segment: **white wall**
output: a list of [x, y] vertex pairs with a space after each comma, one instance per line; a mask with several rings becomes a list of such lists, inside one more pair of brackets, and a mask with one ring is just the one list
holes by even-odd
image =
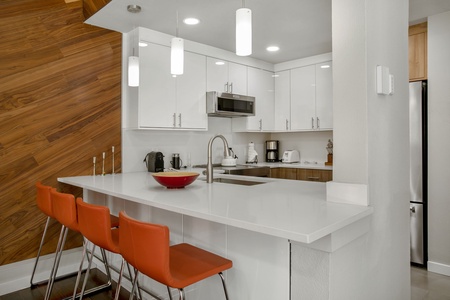
[[428, 154], [429, 160], [428, 201], [429, 248], [429, 259], [428, 266], [430, 270], [442, 273], [450, 276], [450, 209], [449, 158], [450, 140], [447, 135], [450, 130], [450, 55], [450, 12], [428, 17], [428, 71], [429, 89], [428, 93], [429, 123], [429, 137]]
[[[368, 200], [374, 210], [368, 235], [348, 245], [345, 252], [341, 251], [334, 254], [331, 269], [331, 288], [337, 299], [410, 299], [409, 250], [409, 182], [408, 67], [408, 0], [403, 0], [333, 0], [333, 21], [334, 139], [334, 182], [368, 184]], [[376, 64], [387, 66], [395, 77], [396, 87], [394, 96], [378, 96], [375, 91]]]
[[323, 165], [327, 160], [327, 153], [326, 147], [329, 139], [333, 139], [333, 131], [318, 131], [316, 132], [300, 132], [278, 133], [273, 133], [270, 135], [270, 139], [280, 141], [280, 150], [279, 152], [280, 158], [285, 150], [293, 150], [291, 149], [299, 150], [301, 163], [307, 161], [311, 163], [316, 162]]
[[[188, 131], [166, 130], [132, 130], [122, 129], [122, 164], [123, 172], [144, 171], [146, 170], [143, 160], [146, 154], [151, 151], [161, 151], [165, 156], [164, 160], [166, 169], [170, 167], [170, 161], [173, 153], [179, 153], [184, 165], [186, 165], [188, 156], [190, 155], [192, 165], [207, 163], [207, 146], [209, 141], [214, 135], [219, 134], [224, 135], [230, 146], [238, 157], [238, 163], [241, 164], [245, 163], [247, 152], [247, 146], [249, 142], [254, 142], [259, 161], [264, 161], [264, 142], [269, 139], [270, 135], [265, 133], [232, 133], [231, 128], [231, 119], [210, 117], [208, 120], [208, 131]], [[219, 139], [215, 139], [213, 146], [213, 163], [220, 163], [223, 156], [223, 142]]]

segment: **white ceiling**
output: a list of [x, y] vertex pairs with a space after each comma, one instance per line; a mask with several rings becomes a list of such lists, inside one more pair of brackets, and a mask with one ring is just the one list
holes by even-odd
[[[235, 48], [235, 11], [242, 6], [242, 0], [112, 0], [109, 4], [85, 22], [86, 23], [125, 33], [136, 27], [144, 27], [171, 35], [176, 35], [176, 15], [178, 10], [179, 18], [179, 37], [234, 52]], [[253, 36], [253, 52], [252, 57], [273, 63], [277, 63], [324, 53], [331, 52], [331, 0], [246, 0], [244, 5], [252, 10]], [[410, 23], [416, 23], [423, 20], [428, 16], [450, 10], [450, 0], [410, 0]], [[193, 26], [186, 25], [181, 21], [187, 17], [195, 17], [200, 20], [200, 24]], [[137, 14], [129, 13], [126, 7], [130, 4], [136, 4], [142, 7], [142, 11]], [[273, 53], [268, 53], [265, 48], [270, 45], [276, 45], [280, 47], [280, 51]]]

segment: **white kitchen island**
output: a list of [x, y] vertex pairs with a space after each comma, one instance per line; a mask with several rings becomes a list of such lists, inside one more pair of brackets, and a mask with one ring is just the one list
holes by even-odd
[[[149, 172], [137, 172], [102, 176], [83, 176], [59, 178], [60, 182], [83, 188], [85, 201], [109, 206], [114, 215], [124, 209], [130, 216], [146, 221], [164, 224], [170, 227], [172, 243], [187, 242], [227, 257], [233, 261], [233, 268], [226, 273], [230, 299], [234, 300], [269, 299], [286, 299], [327, 299], [330, 293], [327, 278], [331, 263], [324, 263], [324, 259], [330, 261], [332, 252], [344, 249], [346, 245], [364, 234], [367, 230], [372, 207], [326, 202], [326, 184], [320, 183], [216, 174], [214, 176], [262, 182], [256, 185], [248, 186], [216, 182], [208, 185], [202, 175], [192, 184], [183, 189], [167, 189], [156, 182]], [[187, 299], [222, 299], [220, 279], [216, 276], [187, 289]], [[163, 299], [168, 298], [165, 287], [148, 279], [143, 279], [143, 283]]]

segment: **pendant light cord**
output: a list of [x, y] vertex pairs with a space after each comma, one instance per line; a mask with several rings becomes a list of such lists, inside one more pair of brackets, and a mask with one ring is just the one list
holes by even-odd
[[176, 37], [180, 36], [179, 35], [179, 26], [178, 21], [179, 23], [178, 19], [179, 21], [178, 9], [176, 12]]

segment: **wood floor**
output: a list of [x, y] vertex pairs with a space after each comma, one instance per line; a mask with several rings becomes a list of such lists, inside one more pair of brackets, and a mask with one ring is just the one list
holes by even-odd
[[[44, 298], [47, 284], [42, 284], [42, 285], [25, 289], [1, 296], [0, 295], [0, 300], [40, 300]], [[54, 300], [64, 299], [72, 296], [76, 278], [75, 276], [56, 281], [54, 286], [51, 299]], [[87, 300], [108, 300], [113, 299], [116, 289], [115, 283], [113, 283], [112, 288], [83, 298]], [[87, 288], [100, 285], [107, 282], [106, 276], [101, 272], [95, 269], [90, 272], [89, 280]], [[121, 289], [120, 298], [122, 300], [129, 299], [129, 292], [124, 289]]]
[[[411, 300], [450, 300], [450, 277], [426, 271], [425, 269], [411, 267]], [[20, 290], [6, 295], [0, 296], [0, 300], [38, 300], [43, 299], [45, 293], [46, 285], [42, 285], [37, 287]], [[71, 277], [58, 281], [55, 285], [52, 295], [52, 300], [61, 299], [72, 295], [76, 277]], [[116, 288], [114, 283], [112, 289], [95, 294], [83, 299], [92, 300], [100, 300], [113, 299]], [[91, 277], [90, 286], [95, 286], [106, 282], [106, 276], [96, 269], [91, 272]], [[121, 289], [120, 299], [129, 299], [129, 294], [125, 289]], [[142, 295], [148, 299], [149, 295]]]

